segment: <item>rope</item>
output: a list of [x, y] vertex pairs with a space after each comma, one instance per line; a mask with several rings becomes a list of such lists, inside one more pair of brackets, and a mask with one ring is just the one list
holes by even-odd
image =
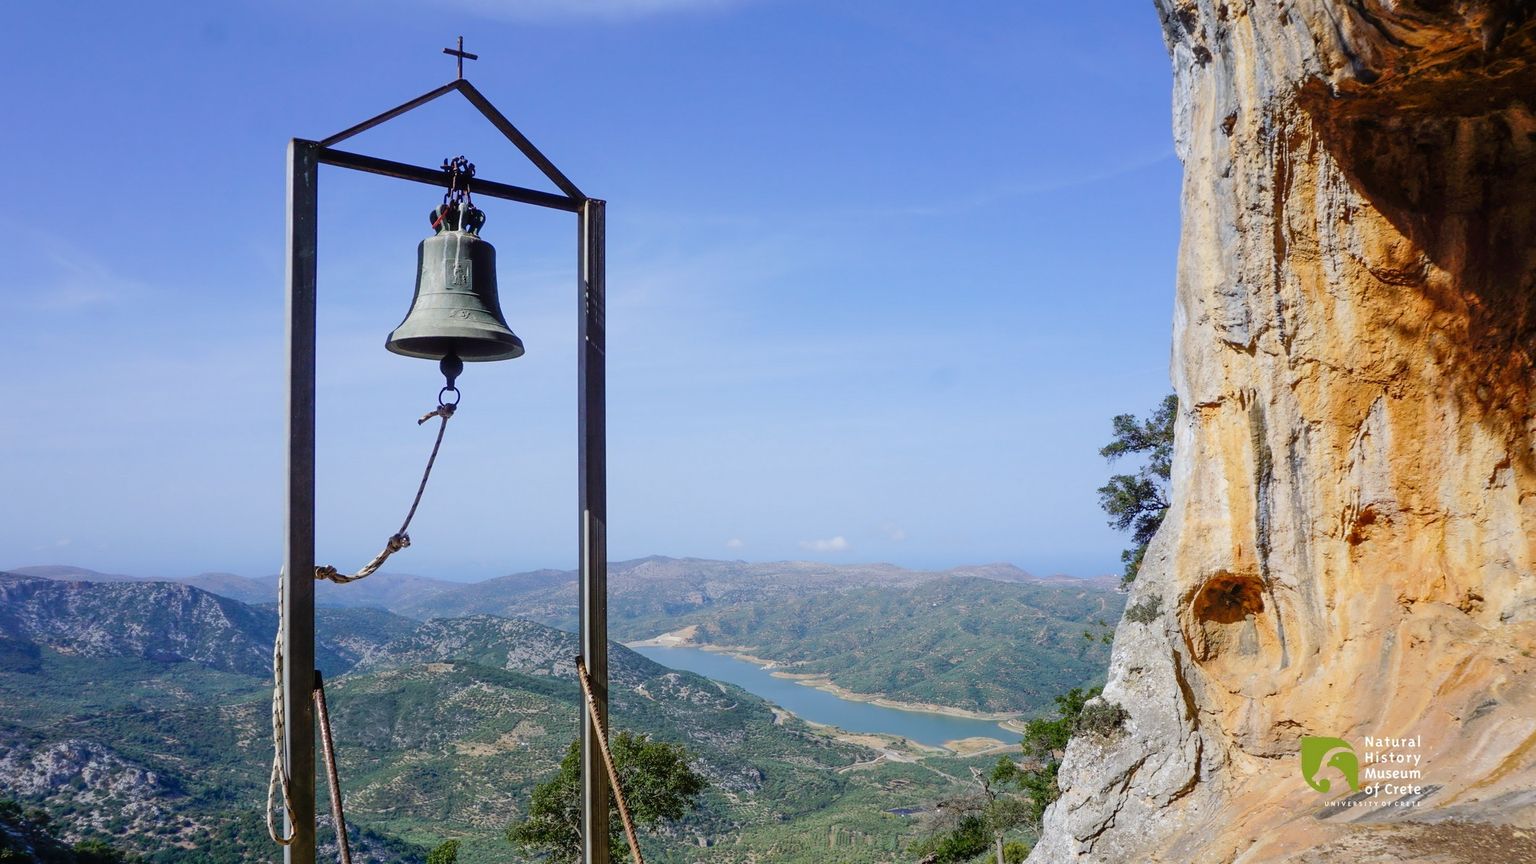
[[[284, 836], [278, 831], [274, 817], [274, 807], [280, 791], [283, 814], [288, 824], [296, 824], [296, 818], [290, 795], [291, 781], [284, 756], [286, 713], [284, 689], [284, 660], [282, 641], [285, 628], [283, 599], [287, 571], [285, 567], [280, 572], [278, 596], [278, 628], [273, 650], [274, 687], [272, 705], [272, 719], [274, 755], [267, 796], [265, 819], [269, 836], [276, 844], [287, 847], [294, 842], [297, 829]], [[400, 529], [387, 540], [383, 550], [355, 574], [343, 575], [332, 565], [316, 566], [313, 578], [344, 584], [362, 579], [376, 572], [391, 555], [411, 545], [407, 530], [419, 506], [442, 442], [448, 421], [455, 413], [457, 401], [451, 404], [442, 401], [444, 394], [458, 391], [450, 384], [439, 393], [439, 406], [418, 419], [418, 426], [435, 416], [442, 420], [414, 498]], [[332, 736], [321, 676], [316, 669], [313, 694], [320, 726], [341, 864], [351, 864], [351, 855], [342, 806]]]
[[273, 658], [274, 689], [272, 707], [272, 720], [274, 755], [265, 811], [266, 824], [269, 835], [276, 844], [286, 847], [292, 843], [296, 835], [296, 829], [286, 837], [282, 836], [277, 829], [273, 817], [275, 795], [280, 787], [283, 811], [289, 824], [297, 825], [289, 792], [291, 785], [284, 758], [285, 716], [284, 683], [282, 641], [284, 631], [283, 596], [286, 577], [285, 568], [280, 570], [277, 635], [274, 643]]
[[335, 756], [331, 728], [321, 674], [316, 669], [313, 696], [317, 711], [330, 796], [333, 821], [338, 841], [338, 851], [341, 864], [351, 864], [351, 854], [339, 785], [339, 776]]
[[339, 584], [345, 584], [362, 579], [375, 573], [391, 555], [409, 546], [411, 542], [407, 530], [418, 508], [443, 439], [447, 422], [453, 416], [457, 404], [440, 404], [436, 409], [422, 416], [418, 421], [419, 426], [433, 417], [441, 417], [441, 423], [421, 480], [410, 508], [399, 530], [388, 538], [383, 549], [359, 571], [351, 575], [341, 574], [334, 566], [324, 565], [315, 567], [315, 579], [326, 580]]
[[579, 657], [575, 660], [577, 674], [583, 691], [588, 712], [596, 732], [595, 737], [605, 764], [610, 786], [616, 802], [626, 835], [634, 864], [644, 864], [634, 828], [607, 741], [607, 734], [600, 719], [596, 703], [592, 693], [591, 684], [583, 659]]

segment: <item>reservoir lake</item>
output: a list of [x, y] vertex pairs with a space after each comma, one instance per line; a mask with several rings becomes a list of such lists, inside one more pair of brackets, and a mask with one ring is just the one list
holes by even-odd
[[949, 741], [980, 736], [995, 738], [1007, 743], [1015, 743], [1020, 734], [1005, 729], [995, 722], [926, 712], [903, 710], [843, 699], [829, 692], [799, 684], [790, 679], [776, 677], [759, 665], [723, 654], [686, 647], [641, 646], [631, 649], [656, 662], [673, 669], [688, 671], [737, 686], [786, 709], [807, 721], [835, 726], [851, 732], [874, 732], [901, 736], [922, 744], [941, 746]]

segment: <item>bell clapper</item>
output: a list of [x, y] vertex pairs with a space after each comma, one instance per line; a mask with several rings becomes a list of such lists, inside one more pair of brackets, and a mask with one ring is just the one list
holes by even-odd
[[[464, 368], [463, 362], [456, 352], [450, 352], [440, 360], [440, 370], [445, 378], [445, 385], [440, 391], [438, 398], [440, 408], [447, 407], [456, 407], [460, 398], [460, 394], [456, 384], [456, 379], [462, 372]], [[453, 393], [454, 402], [450, 403], [445, 402], [445, 395]]]

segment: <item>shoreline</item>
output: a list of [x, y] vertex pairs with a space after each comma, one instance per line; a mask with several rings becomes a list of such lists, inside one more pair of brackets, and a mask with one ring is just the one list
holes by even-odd
[[1016, 746], [997, 739], [980, 736], [945, 741], [942, 745], [926, 744], [897, 734], [876, 732], [858, 732], [803, 717], [789, 709], [774, 705], [775, 724], [781, 724], [785, 719], [792, 718], [806, 725], [813, 732], [842, 742], [864, 747], [879, 753], [874, 759], [836, 769], [841, 773], [871, 767], [885, 761], [905, 762], [910, 763], [926, 756], [941, 755], [964, 757], [1008, 752]]
[[691, 648], [724, 655], [757, 665], [775, 677], [793, 681], [798, 684], [827, 692], [845, 701], [870, 703], [880, 707], [897, 710], [992, 722], [1011, 732], [1022, 732], [1026, 718], [1021, 712], [982, 712], [931, 703], [897, 701], [881, 694], [868, 694], [850, 690], [834, 683], [824, 673], [795, 673], [782, 670], [783, 663], [751, 654], [742, 646], [722, 646], [692, 641], [698, 627], [690, 626], [648, 639], [623, 643], [628, 647]]

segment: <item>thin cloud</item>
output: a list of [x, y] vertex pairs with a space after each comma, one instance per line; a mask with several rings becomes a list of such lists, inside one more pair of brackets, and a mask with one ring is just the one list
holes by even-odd
[[29, 290], [12, 293], [0, 300], [0, 309], [29, 312], [64, 313], [121, 302], [143, 294], [146, 288], [143, 282], [126, 277], [83, 248], [39, 233], [25, 240], [32, 250], [31, 257], [43, 263], [48, 271], [28, 279], [35, 283]]
[[799, 545], [805, 549], [817, 552], [841, 552], [849, 549], [850, 545], [844, 537], [840, 535], [831, 538], [801, 541]]
[[588, 20], [626, 20], [670, 14], [721, 9], [742, 5], [749, 0], [452, 0], [454, 5], [489, 18], [531, 21]]
[[739, 538], [731, 538], [724, 543], [725, 547], [734, 550], [743, 548], [746, 544]]
[[881, 208], [878, 213], [920, 216], [949, 216], [961, 214], [1008, 200], [1099, 184], [1148, 169], [1175, 157], [1175, 153], [1171, 148], [1152, 155], [1130, 159], [1120, 163], [1077, 175], [1066, 175], [998, 185], [984, 190], [938, 202]]

